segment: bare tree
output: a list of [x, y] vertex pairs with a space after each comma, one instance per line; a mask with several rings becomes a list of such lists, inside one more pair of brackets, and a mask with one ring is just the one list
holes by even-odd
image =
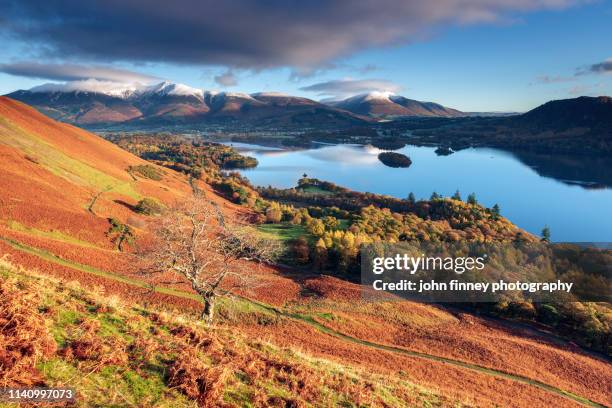
[[187, 280], [195, 292], [201, 296], [204, 304], [200, 317], [208, 323], [213, 323], [216, 302], [220, 296], [230, 296], [236, 289], [253, 287], [255, 283], [254, 273], [257, 264], [272, 262], [278, 251], [278, 244], [262, 239], [249, 225], [230, 222], [225, 219], [217, 206], [200, 196], [192, 198], [167, 210], [163, 216], [156, 220], [152, 229], [153, 240], [138, 252], [145, 261], [144, 273], [173, 273]]

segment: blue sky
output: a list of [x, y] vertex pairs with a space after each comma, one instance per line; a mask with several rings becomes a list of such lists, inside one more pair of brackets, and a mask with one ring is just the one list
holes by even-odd
[[[148, 54], [131, 61], [129, 55], [109, 56], [89, 51], [84, 44], [74, 56], [59, 42], [48, 45], [39, 37], [28, 37], [23, 34], [1, 37], [5, 46], [0, 49], [0, 64], [9, 65], [20, 62], [90, 64], [115, 67], [170, 80], [205, 89], [247, 92], [276, 91], [318, 99], [328, 96], [300, 89], [310, 85], [340, 80], [378, 80], [393, 84], [394, 90], [409, 98], [432, 101], [465, 111], [525, 111], [549, 100], [575, 97], [581, 95], [612, 95], [612, 70], [593, 72], [590, 67], [612, 58], [612, 3], [606, 0], [556, 9], [544, 7], [531, 11], [515, 10], [499, 12], [493, 22], [434, 24], [400, 39], [383, 40], [360, 48], [359, 41], [352, 42], [335, 54], [324, 49], [313, 56], [318, 61], [306, 69], [308, 75], [293, 75], [305, 63], [286, 50], [268, 62], [269, 54], [263, 47], [260, 67], [256, 56], [245, 62], [240, 57], [240, 52], [252, 52], [247, 48], [224, 60], [224, 53], [206, 54], [200, 59], [192, 58], [189, 48], [185, 50], [187, 57], [170, 52], [166, 60], [156, 61]], [[4, 94], [19, 89], [26, 89], [53, 80], [0, 73], [0, 93]], [[226, 72], [231, 79], [221, 84], [218, 77]], [[44, 51], [45, 47], [57, 48], [55, 54]], [[32, 19], [40, 16], [33, 17], [22, 11], [19, 16]], [[199, 51], [203, 44], [193, 44]], [[359, 29], [352, 29], [360, 36]]]

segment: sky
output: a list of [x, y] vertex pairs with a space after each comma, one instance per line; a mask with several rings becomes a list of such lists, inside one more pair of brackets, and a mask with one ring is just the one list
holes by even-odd
[[410, 0], [314, 0], [306, 1], [276, 0], [257, 1], [235, 0], [223, 2], [208, 0], [107, 0], [103, 2], [67, 0], [0, 0], [0, 95], [50, 82], [80, 81], [93, 78], [104, 83], [151, 83], [168, 80], [207, 90], [246, 92], [276, 91], [321, 100], [343, 98], [370, 91], [389, 91], [414, 99], [434, 102], [465, 111], [527, 111], [549, 100], [612, 94], [612, 0], [440, 0], [433, 2]]

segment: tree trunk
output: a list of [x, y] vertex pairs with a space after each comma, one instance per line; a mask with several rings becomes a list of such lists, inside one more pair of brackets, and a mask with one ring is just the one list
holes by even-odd
[[125, 239], [125, 228], [123, 228], [118, 239], [117, 249], [118, 249], [121, 253], [123, 249], [122, 246]]
[[215, 302], [214, 296], [203, 296], [204, 306], [201, 313], [201, 319], [209, 325], [213, 323], [214, 318], [214, 314]]

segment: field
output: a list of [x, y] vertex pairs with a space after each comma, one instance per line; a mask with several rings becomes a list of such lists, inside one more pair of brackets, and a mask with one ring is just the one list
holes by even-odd
[[260, 232], [265, 236], [272, 239], [276, 239], [285, 242], [296, 239], [303, 236], [308, 235], [304, 227], [300, 225], [294, 225], [286, 223], [280, 223], [278, 224], [262, 224], [257, 227]]
[[[193, 194], [187, 177], [168, 169], [159, 169], [160, 180], [130, 175], [128, 168], [150, 164], [97, 137], [72, 126], [59, 124], [18, 103], [0, 97], [0, 154], [3, 158], [0, 181], [0, 283], [0, 322], [23, 318], [18, 329], [0, 323], [0, 360], [4, 350], [21, 350], [22, 355], [0, 366], [0, 379], [18, 384], [72, 385], [79, 390], [79, 405], [164, 407], [185, 406], [453, 406], [612, 406], [610, 361], [545, 332], [517, 324], [485, 318], [441, 306], [406, 302], [364, 303], [357, 285], [334, 277], [244, 261], [241, 265], [252, 270], [260, 284], [220, 303], [217, 323], [210, 328], [197, 321], [201, 301], [187, 284], [162, 284], [138, 273], [129, 256], [132, 247], [120, 252], [108, 232], [110, 216], [132, 227], [139, 243], [147, 239], [146, 230], [155, 218], [132, 211], [140, 197], [152, 197], [168, 206]], [[306, 233], [303, 226], [282, 223], [257, 226], [262, 235], [288, 242]], [[250, 211], [216, 195], [210, 186], [200, 181], [198, 186], [226, 217], [248, 217]], [[122, 188], [104, 190], [109, 180]]]
[[334, 194], [334, 192], [326, 190], [316, 186], [308, 186], [298, 189], [305, 193], [318, 194]]

